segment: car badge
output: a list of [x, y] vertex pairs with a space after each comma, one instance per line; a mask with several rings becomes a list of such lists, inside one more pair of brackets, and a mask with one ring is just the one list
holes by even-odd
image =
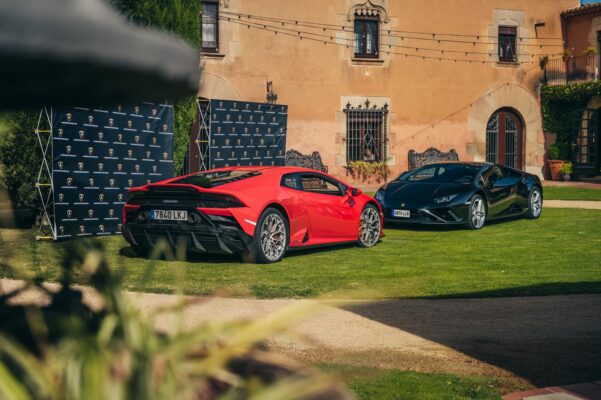
[[401, 207], [405, 207], [405, 205], [407, 204], [403, 203], [399, 206]]

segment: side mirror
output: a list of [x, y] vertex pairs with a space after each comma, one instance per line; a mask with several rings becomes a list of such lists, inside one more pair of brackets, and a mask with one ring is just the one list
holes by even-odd
[[361, 189], [357, 188], [351, 188], [349, 191], [351, 196], [356, 197], [360, 196], [362, 193]]

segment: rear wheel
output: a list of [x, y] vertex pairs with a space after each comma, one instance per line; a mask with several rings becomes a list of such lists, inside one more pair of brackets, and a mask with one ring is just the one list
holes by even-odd
[[359, 237], [358, 244], [362, 247], [372, 247], [378, 242], [381, 232], [381, 217], [378, 208], [371, 204], [367, 204], [364, 208], [361, 214], [359, 229]]
[[485, 201], [483, 197], [479, 195], [474, 195], [470, 202], [469, 209], [469, 213], [467, 225], [468, 229], [476, 230], [481, 229], [484, 225], [486, 221], [487, 211]]
[[526, 213], [526, 217], [530, 219], [535, 219], [539, 218], [542, 212], [542, 200], [543, 202], [541, 190], [537, 187], [533, 187], [533, 188], [530, 192], [528, 202], [528, 208]]
[[259, 219], [256, 226], [253, 238], [249, 245], [248, 249], [241, 254], [244, 262], [272, 263], [280, 261], [283, 257], [288, 246], [289, 236], [289, 227], [286, 219], [278, 209], [269, 207], [263, 213]]
[[148, 257], [152, 249], [151, 247], [142, 245], [135, 245], [131, 244], [131, 247], [135, 254], [139, 256], [140, 257]]

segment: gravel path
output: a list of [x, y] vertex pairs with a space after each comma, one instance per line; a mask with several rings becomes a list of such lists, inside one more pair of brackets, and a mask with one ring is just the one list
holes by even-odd
[[554, 208], [571, 208], [582, 209], [601, 210], [601, 201], [580, 201], [558, 200], [544, 200], [543, 207]]
[[[561, 383], [567, 380], [583, 381], [592, 380], [601, 375], [601, 294], [539, 297], [479, 299], [425, 300], [351, 301], [342, 307], [324, 303], [319, 313], [291, 327], [294, 334], [270, 338], [267, 343], [273, 349], [311, 361], [334, 362], [425, 371], [486, 375], [517, 378], [538, 386]], [[301, 303], [314, 302], [310, 300], [277, 299], [271, 300], [216, 298], [190, 298], [199, 301], [185, 310], [185, 322], [190, 327], [207, 321], [261, 318], [282, 308]], [[159, 306], [163, 307], [177, 300], [175, 296], [143, 293], [126, 293], [145, 313]], [[27, 292], [16, 301], [44, 303], [43, 295], [37, 292]], [[92, 290], [83, 287], [85, 301], [94, 307], [100, 306], [100, 301]], [[5, 291], [19, 287], [23, 282], [1, 279], [0, 288]], [[173, 322], [171, 314], [157, 319], [157, 329], [167, 329]], [[50, 289], [58, 286], [49, 284]]]

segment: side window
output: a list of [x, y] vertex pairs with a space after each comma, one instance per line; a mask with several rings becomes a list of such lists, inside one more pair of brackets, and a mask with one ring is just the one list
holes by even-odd
[[303, 174], [300, 178], [302, 190], [315, 193], [333, 195], [341, 195], [342, 193], [339, 184], [329, 179], [324, 176], [315, 174]]
[[282, 177], [282, 180], [281, 185], [288, 188], [300, 190], [301, 189], [299, 186], [298, 179], [298, 175], [296, 174], [290, 174]]
[[490, 186], [494, 185], [494, 183], [503, 178], [503, 175], [501, 171], [498, 167], [494, 167], [485, 174], [487, 185]]

